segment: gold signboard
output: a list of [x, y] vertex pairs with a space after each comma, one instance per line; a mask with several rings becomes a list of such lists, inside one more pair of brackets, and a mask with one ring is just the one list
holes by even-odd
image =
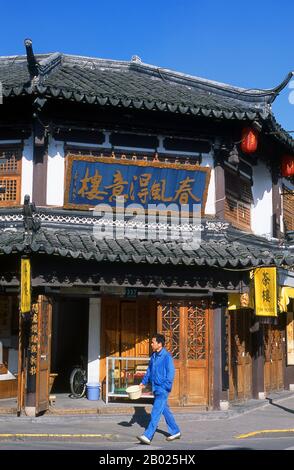
[[259, 268], [255, 269], [254, 274], [255, 303], [255, 314], [259, 316], [277, 316], [277, 273], [275, 267], [270, 267], [266, 268]]
[[21, 259], [21, 311], [22, 313], [29, 312], [31, 309], [31, 269], [30, 260], [28, 259]]
[[287, 337], [287, 365], [294, 365], [294, 317], [293, 312], [288, 312], [287, 315], [287, 325], [286, 329]]

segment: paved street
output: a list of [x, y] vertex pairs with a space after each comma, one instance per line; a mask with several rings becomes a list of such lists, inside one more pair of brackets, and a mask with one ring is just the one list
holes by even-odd
[[162, 420], [150, 447], [137, 443], [136, 435], [142, 434], [149, 415], [129, 416], [125, 415], [115, 416], [47, 416], [36, 418], [5, 416], [0, 416], [0, 449], [54, 449], [135, 450], [139, 449], [158, 450], [208, 450], [237, 449], [294, 450], [294, 395], [286, 398], [274, 399], [268, 404], [237, 414], [230, 418], [222, 418], [216, 414], [217, 419], [202, 419], [202, 415], [184, 414], [177, 414], [176, 418], [182, 431], [182, 439], [170, 443], [165, 440], [167, 434], [165, 424]]

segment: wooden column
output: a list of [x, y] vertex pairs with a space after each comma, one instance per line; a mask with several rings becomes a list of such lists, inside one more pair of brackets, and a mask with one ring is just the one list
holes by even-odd
[[272, 198], [273, 214], [272, 219], [273, 217], [273, 237], [280, 238], [281, 236], [281, 228], [280, 223], [282, 210], [281, 212], [281, 203], [280, 184], [280, 180], [278, 179], [273, 179], [272, 194]]
[[100, 372], [100, 358], [101, 350], [100, 352], [101, 342], [101, 298], [89, 298], [89, 316], [88, 339], [88, 382], [99, 382]]
[[212, 376], [212, 405], [214, 409], [220, 409], [220, 400], [228, 400], [228, 375], [226, 355], [228, 353], [226, 345], [227, 345], [226, 337], [227, 333], [225, 323], [226, 306], [223, 301], [219, 301], [213, 304], [213, 329], [212, 350], [213, 371]]
[[213, 349], [212, 353], [213, 363], [213, 402], [212, 404], [214, 409], [219, 409], [222, 388], [221, 365], [221, 320], [222, 310], [220, 306], [213, 309]]
[[223, 166], [222, 166], [218, 163], [215, 167], [215, 203], [216, 217], [220, 219], [224, 219], [225, 217], [225, 174]]
[[262, 393], [264, 393], [264, 363], [263, 340], [263, 329], [261, 324], [258, 331], [252, 333], [252, 392], [253, 398], [260, 398]]
[[33, 142], [34, 146], [33, 161], [33, 197], [32, 201], [37, 205], [43, 206], [46, 205], [47, 179], [47, 153], [48, 147], [47, 140], [44, 135], [44, 130], [38, 122], [36, 122], [34, 128], [34, 135]]

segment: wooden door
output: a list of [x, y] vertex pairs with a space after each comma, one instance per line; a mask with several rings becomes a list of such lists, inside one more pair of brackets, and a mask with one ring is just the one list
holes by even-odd
[[37, 307], [38, 305], [38, 338], [39, 338], [37, 350], [36, 396], [36, 415], [48, 409], [49, 407], [49, 383], [50, 369], [51, 347], [52, 312], [52, 306], [50, 300], [42, 295], [38, 297]]
[[175, 372], [175, 376], [173, 386], [169, 398], [169, 403], [173, 406], [179, 406], [183, 405], [183, 392], [182, 385], [185, 379], [185, 361], [183, 351], [181, 344], [184, 334], [183, 323], [181, 320], [181, 316], [182, 302], [171, 302], [160, 302], [158, 305], [158, 331], [162, 333], [165, 337], [166, 342], [165, 344], [166, 348], [171, 354], [174, 360]]
[[[101, 344], [100, 380], [103, 384], [103, 392], [105, 397], [106, 357], [110, 356], [133, 357], [149, 357], [151, 337], [156, 330], [156, 304], [154, 300], [146, 298], [142, 298], [132, 301], [123, 300], [111, 298], [102, 298]], [[135, 367], [135, 363], [128, 362], [128, 367]], [[139, 360], [138, 365], [143, 364]]]
[[238, 310], [231, 313], [231, 356], [230, 379], [230, 399], [233, 400], [243, 401], [252, 397], [252, 366], [251, 343], [250, 327], [251, 323], [251, 312], [248, 310]]
[[197, 405], [208, 405], [208, 310], [202, 307], [199, 301], [186, 303], [182, 302], [167, 301], [158, 303], [158, 329], [166, 337], [166, 347], [173, 357], [175, 368], [175, 377], [172, 391], [169, 400], [170, 404], [174, 406]]
[[149, 357], [151, 353], [151, 345], [152, 335], [156, 333], [156, 329], [157, 321], [156, 312], [157, 304], [155, 300], [147, 298], [142, 297], [142, 298], [137, 299], [136, 305], [137, 309], [136, 314], [136, 340], [135, 351], [136, 349], [135, 357]]
[[282, 326], [270, 325], [264, 325], [264, 353], [265, 357], [264, 372], [264, 387], [267, 394], [271, 391], [280, 390], [284, 389], [283, 370], [283, 353], [284, 349], [283, 334], [284, 334]]
[[137, 313], [136, 302], [122, 302], [121, 304], [120, 333], [120, 353], [122, 357], [135, 357], [136, 353], [136, 321]]
[[185, 348], [186, 355], [185, 360], [186, 361], [185, 368], [186, 377], [184, 382], [185, 386], [185, 398], [184, 405], [206, 405], [208, 401], [208, 312], [206, 308], [198, 302], [190, 302], [185, 306], [183, 311]]

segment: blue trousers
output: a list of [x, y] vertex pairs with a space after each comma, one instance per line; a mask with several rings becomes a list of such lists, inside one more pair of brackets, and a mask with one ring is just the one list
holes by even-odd
[[160, 420], [161, 415], [163, 414], [168, 428], [168, 432], [173, 435], [181, 431], [175, 421], [174, 417], [168, 406], [167, 402], [168, 398], [168, 393], [163, 391], [162, 393], [154, 393], [155, 397], [153, 406], [151, 414], [151, 419], [149, 424], [144, 433], [144, 434], [149, 440], [153, 440], [152, 439], [157, 427]]

